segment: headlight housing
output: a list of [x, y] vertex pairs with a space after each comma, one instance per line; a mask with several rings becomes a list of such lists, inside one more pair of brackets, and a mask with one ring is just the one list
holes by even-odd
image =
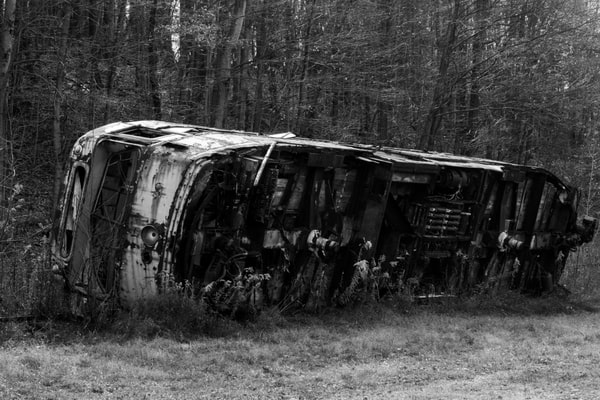
[[152, 248], [154, 247], [160, 238], [160, 235], [158, 231], [155, 226], [151, 225], [146, 225], [141, 231], [141, 238], [145, 246]]

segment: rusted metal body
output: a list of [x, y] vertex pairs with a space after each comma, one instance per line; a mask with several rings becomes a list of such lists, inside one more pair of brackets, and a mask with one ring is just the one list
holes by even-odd
[[198, 290], [242, 286], [252, 302], [312, 307], [349, 302], [357, 287], [376, 283], [377, 294], [403, 290], [415, 295], [453, 295], [485, 289], [504, 288], [536, 293], [552, 290], [561, 276], [569, 251], [592, 238], [597, 221], [586, 217], [577, 222], [578, 192], [544, 169], [446, 154], [315, 141], [281, 135], [277, 137], [154, 121], [109, 124], [83, 135], [75, 145], [54, 232], [53, 249], [56, 271], [63, 275], [70, 291], [85, 297], [118, 299], [123, 305], [156, 294], [175, 283], [188, 283]]

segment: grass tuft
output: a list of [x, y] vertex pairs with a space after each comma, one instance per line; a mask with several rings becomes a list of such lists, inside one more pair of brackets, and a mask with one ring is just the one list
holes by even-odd
[[503, 292], [493, 296], [487, 295], [480, 295], [459, 299], [444, 306], [451, 311], [464, 313], [472, 315], [511, 315], [520, 316], [543, 315], [570, 314], [580, 311], [588, 311], [592, 312], [597, 311], [590, 303], [576, 301], [564, 296], [560, 292], [555, 292], [542, 296], [537, 296], [533, 297], [511, 291]]
[[145, 338], [164, 337], [185, 338], [201, 335], [221, 337], [230, 335], [239, 329], [240, 323], [219, 314], [208, 307], [202, 300], [198, 300], [183, 293], [173, 291], [163, 294], [136, 301], [130, 309], [120, 311], [116, 316], [112, 324], [108, 327], [108, 331], [130, 338], [139, 337]]

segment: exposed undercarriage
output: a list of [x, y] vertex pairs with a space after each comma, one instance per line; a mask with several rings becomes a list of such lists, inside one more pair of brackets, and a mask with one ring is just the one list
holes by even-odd
[[452, 296], [485, 290], [512, 289], [537, 294], [552, 290], [560, 277], [569, 251], [585, 239], [586, 227], [577, 227], [572, 202], [545, 174], [521, 175], [518, 181], [507, 180], [501, 173], [475, 168], [443, 168], [438, 171], [402, 171], [387, 164], [356, 156], [282, 149], [268, 155], [236, 154], [214, 160], [214, 164], [198, 177], [187, 205], [176, 252], [175, 280], [193, 283], [207, 294], [218, 293], [219, 301], [235, 292], [241, 292], [254, 303], [279, 304], [282, 309], [300, 307], [317, 308], [327, 305], [342, 305], [365, 296], [381, 297], [399, 292], [414, 296]]

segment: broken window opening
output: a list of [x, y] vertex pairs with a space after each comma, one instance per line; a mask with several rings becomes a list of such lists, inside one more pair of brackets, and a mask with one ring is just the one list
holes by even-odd
[[64, 204], [63, 217], [59, 233], [61, 240], [60, 252], [61, 256], [67, 259], [71, 256], [73, 245], [74, 233], [77, 224], [82, 202], [87, 176], [87, 165], [81, 162], [73, 163], [69, 177], [67, 189], [68, 191]]
[[132, 187], [139, 157], [139, 150], [135, 148], [126, 148], [110, 155], [106, 162], [94, 205], [90, 214], [90, 261], [92, 277], [90, 284], [97, 285], [102, 293], [111, 293], [115, 288], [117, 271], [120, 271], [121, 255], [124, 246], [126, 229], [125, 223], [130, 204], [133, 191]]

